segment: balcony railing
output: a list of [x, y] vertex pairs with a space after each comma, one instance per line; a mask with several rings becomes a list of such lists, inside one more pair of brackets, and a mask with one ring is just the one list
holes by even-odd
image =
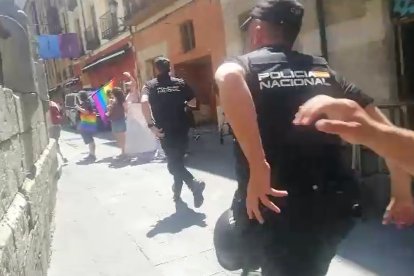
[[100, 21], [102, 33], [102, 39], [107, 39], [109, 40], [113, 38], [118, 35], [119, 31], [118, 19], [116, 15], [108, 11], [103, 15], [100, 17]]
[[125, 20], [127, 25], [136, 25], [142, 22], [146, 19], [152, 16], [164, 8], [172, 4], [178, 0], [155, 0], [157, 1], [151, 0], [124, 0], [125, 16]]
[[85, 34], [86, 46], [86, 50], [93, 50], [97, 49], [100, 45], [100, 43], [97, 27], [92, 25], [87, 28], [86, 27]]

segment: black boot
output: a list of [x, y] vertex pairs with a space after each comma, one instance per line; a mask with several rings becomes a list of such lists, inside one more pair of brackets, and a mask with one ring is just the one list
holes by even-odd
[[204, 201], [203, 191], [204, 191], [206, 185], [205, 182], [198, 180], [193, 179], [191, 183], [187, 183], [189, 187], [193, 193], [194, 199], [194, 204], [195, 208], [200, 208], [202, 205]]

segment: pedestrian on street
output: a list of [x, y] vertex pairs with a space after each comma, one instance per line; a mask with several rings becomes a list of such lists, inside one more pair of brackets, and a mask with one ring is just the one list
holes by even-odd
[[118, 146], [121, 150], [121, 154], [117, 158], [123, 159], [127, 157], [125, 151], [126, 133], [127, 129], [126, 122], [126, 103], [124, 93], [121, 88], [115, 87], [112, 91], [108, 91], [109, 97], [109, 102], [106, 115], [109, 119], [111, 123], [112, 132], [117, 142]]
[[129, 80], [124, 84], [126, 84], [128, 93], [127, 92], [126, 101], [136, 103], [140, 102], [139, 91], [138, 87], [138, 83], [136, 79], [132, 76], [130, 72], [123, 72], [123, 75]]
[[86, 91], [82, 91], [79, 93], [80, 105], [74, 106], [78, 110], [78, 114], [79, 122], [78, 129], [82, 137], [84, 142], [89, 148], [89, 154], [84, 161], [92, 162], [96, 161], [96, 147], [94, 139], [94, 135], [97, 131], [97, 123], [96, 114], [94, 110], [90, 99]]
[[[341, 77], [329, 67], [324, 58], [307, 55], [293, 51], [292, 47], [301, 29], [304, 7], [296, 0], [260, 0], [252, 11], [251, 16], [243, 26], [248, 30], [248, 49], [252, 52], [225, 63], [217, 70], [216, 79], [219, 87], [222, 107], [237, 139], [236, 148], [236, 168], [238, 187], [232, 206], [234, 218], [243, 242], [238, 252], [243, 252], [242, 266], [247, 269], [261, 266], [263, 275], [305, 276], [321, 276], [326, 274], [340, 242], [352, 228], [358, 205], [358, 181], [350, 166], [342, 156], [342, 142], [340, 137], [319, 132], [312, 126], [296, 126], [292, 122], [300, 106], [315, 95], [322, 94], [337, 98], [347, 98], [356, 102], [378, 121], [386, 121], [382, 113], [372, 104], [373, 100], [354, 85]], [[410, 211], [403, 213], [399, 207], [413, 204], [410, 194], [410, 175], [388, 160], [393, 186], [393, 195], [397, 202], [391, 211], [401, 215], [397, 220], [402, 224], [414, 214]]]
[[63, 113], [62, 109], [56, 101], [54, 101], [54, 98], [51, 98], [49, 102], [49, 112], [50, 114], [51, 124], [49, 128], [49, 137], [56, 140], [56, 145], [58, 154], [61, 156], [63, 162], [67, 164], [67, 160], [62, 154], [59, 142], [62, 127], [63, 119]]
[[142, 110], [149, 127], [156, 137], [160, 139], [161, 145], [167, 157], [168, 167], [169, 171], [174, 177], [173, 194], [173, 198], [175, 202], [179, 201], [183, 184], [185, 182], [194, 195], [194, 206], [198, 209], [204, 202], [203, 192], [205, 188], [205, 183], [195, 179], [193, 175], [185, 168], [184, 161], [185, 154], [189, 140], [189, 124], [185, 109], [187, 101], [194, 106], [195, 98], [194, 93], [184, 80], [176, 78], [170, 76], [170, 61], [164, 57], [159, 57], [154, 62], [157, 77], [145, 84], [142, 91]]
[[157, 144], [159, 144], [159, 140], [155, 138], [153, 134], [150, 129], [148, 129], [146, 121], [142, 112], [141, 101], [139, 86], [138, 81], [128, 72], [124, 72], [123, 75], [129, 80], [126, 84], [130, 91], [126, 99], [127, 105], [127, 122], [126, 145], [126, 153], [130, 156], [136, 155], [140, 156], [155, 152], [157, 148]]

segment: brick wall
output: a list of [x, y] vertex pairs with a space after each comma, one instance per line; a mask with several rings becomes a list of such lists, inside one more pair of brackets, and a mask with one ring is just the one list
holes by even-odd
[[28, 276], [46, 275], [50, 256], [51, 226], [55, 204], [56, 186], [59, 171], [55, 145], [53, 141], [49, 141], [45, 116], [45, 109], [42, 103], [35, 94], [18, 94], [6, 89], [0, 88], [0, 275], [15, 276], [13, 275]]

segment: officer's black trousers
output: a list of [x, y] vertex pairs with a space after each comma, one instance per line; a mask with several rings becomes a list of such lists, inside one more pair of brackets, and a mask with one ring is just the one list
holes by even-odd
[[350, 202], [341, 195], [311, 195], [302, 197], [286, 199], [274, 202], [282, 209], [282, 214], [275, 214], [263, 208], [266, 223], [262, 226], [247, 220], [245, 198], [234, 202], [233, 207], [237, 227], [241, 227], [245, 242], [242, 249], [246, 254], [247, 267], [261, 267], [263, 276], [295, 276], [299, 275], [314, 276], [321, 276], [325, 275], [340, 243], [346, 236], [355, 224], [350, 211]]
[[167, 132], [165, 132], [165, 137], [161, 141], [162, 148], [165, 152], [167, 159], [169, 173], [173, 175], [174, 179], [174, 185], [175, 193], [180, 194], [184, 181], [192, 190], [192, 183], [194, 179], [193, 175], [185, 168], [184, 162], [184, 158], [188, 144], [188, 129], [183, 130], [178, 130]]

